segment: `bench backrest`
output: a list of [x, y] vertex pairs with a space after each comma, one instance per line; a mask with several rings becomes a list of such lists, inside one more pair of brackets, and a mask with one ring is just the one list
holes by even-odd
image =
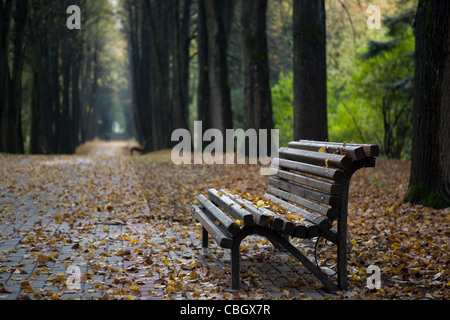
[[[323, 231], [330, 229], [332, 221], [341, 215], [347, 213], [348, 187], [351, 176], [356, 170], [365, 167], [374, 167], [376, 158], [379, 154], [379, 147], [374, 145], [337, 143], [301, 140], [290, 142], [287, 147], [279, 148], [279, 159], [274, 159], [279, 168], [277, 174], [270, 178], [266, 196], [275, 201], [281, 199], [288, 210], [300, 213], [309, 221], [320, 226]], [[295, 207], [284, 202], [295, 203]]]

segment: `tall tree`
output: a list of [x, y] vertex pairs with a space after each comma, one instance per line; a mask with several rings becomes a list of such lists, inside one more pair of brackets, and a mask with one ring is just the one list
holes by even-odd
[[188, 108], [189, 67], [190, 29], [191, 8], [192, 0], [151, 1], [147, 0], [138, 1], [128, 0], [122, 2], [122, 6], [125, 16], [124, 22], [129, 44], [130, 66], [133, 85], [132, 100], [137, 138], [145, 147], [145, 152], [169, 147], [172, 130], [178, 128], [187, 128]]
[[189, 73], [189, 64], [190, 28], [190, 11], [192, 0], [183, 0], [185, 1], [174, 0], [172, 8], [173, 20], [172, 28], [173, 28], [172, 48], [173, 72], [173, 92], [172, 96], [173, 106], [173, 118], [172, 129], [183, 128], [187, 129], [188, 110], [189, 94], [188, 96]]
[[327, 79], [326, 60], [326, 40], [325, 9], [324, 0], [294, 0], [293, 5], [293, 28], [294, 50], [294, 139], [301, 139], [328, 140], [327, 117], [327, 90], [326, 83]]
[[[9, 38], [10, 38], [12, 7], [12, 0], [2, 1], [0, 3], [0, 92], [3, 92], [0, 95], [0, 134], [3, 136], [2, 130], [3, 132], [2, 120], [7, 104], [9, 104], [9, 100], [8, 97], [10, 82], [8, 58]], [[5, 137], [1, 137], [0, 140], [0, 150], [2, 151], [6, 148], [3, 141]]]
[[[0, 129], [0, 151], [12, 153], [24, 153], [21, 116], [22, 100], [22, 74], [24, 62], [26, 27], [27, 23], [28, 5], [26, 1], [5, 1], [1, 1], [0, 8], [0, 12], [1, 18], [0, 29], [0, 90], [2, 90], [2, 97], [0, 101]], [[8, 49], [11, 42], [13, 48], [12, 65], [11, 71], [9, 65]], [[11, 26], [11, 15], [14, 21], [13, 28]]]
[[[263, 129], [269, 130], [273, 128], [269, 62], [266, 29], [266, 20], [267, 0], [246, 0], [242, 2], [241, 18], [242, 32], [242, 62], [244, 85], [244, 120], [246, 129], [252, 128], [256, 130]], [[270, 140], [270, 135], [268, 135], [268, 143]], [[270, 146], [269, 142], [266, 146]]]
[[228, 36], [229, 28], [235, 1], [219, 0], [204, 0], [206, 19], [208, 34], [208, 54], [209, 98], [209, 104], [211, 121], [210, 125], [215, 128], [225, 133], [225, 130], [233, 128], [232, 123], [232, 116], [230, 90], [228, 78], [228, 67], [227, 58]]
[[415, 63], [413, 125], [411, 168], [409, 188], [406, 198], [410, 202], [423, 204], [436, 207], [443, 207], [450, 206], [450, 1], [420, 0], [416, 14], [415, 31], [416, 44]]
[[197, 119], [202, 121], [202, 127], [203, 131], [212, 127], [211, 123], [209, 101], [210, 90], [209, 86], [208, 55], [208, 34], [206, 20], [206, 16], [204, 4], [204, 0], [198, 0], [198, 11], [197, 30], [198, 74], [197, 97]]

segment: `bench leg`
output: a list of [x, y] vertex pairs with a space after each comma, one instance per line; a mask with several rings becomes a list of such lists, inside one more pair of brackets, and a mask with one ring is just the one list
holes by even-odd
[[341, 196], [342, 205], [341, 209], [341, 213], [338, 218], [337, 231], [338, 235], [337, 252], [337, 270], [338, 286], [340, 290], [345, 291], [348, 289], [347, 268], [347, 218], [349, 186], [349, 180], [345, 184], [345, 189]]
[[239, 253], [240, 247], [240, 242], [242, 242], [238, 240], [238, 241], [234, 240], [233, 243], [231, 250], [231, 289], [234, 290], [239, 290], [240, 286], [240, 252]]
[[203, 226], [202, 228], [202, 247], [204, 248], [208, 248], [208, 232]]

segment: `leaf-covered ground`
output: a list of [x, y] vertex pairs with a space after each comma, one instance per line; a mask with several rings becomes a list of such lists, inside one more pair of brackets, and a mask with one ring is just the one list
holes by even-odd
[[[402, 203], [408, 180], [409, 164], [403, 161], [377, 160], [377, 168], [359, 171], [352, 180], [349, 221], [350, 252], [349, 256], [350, 290], [333, 295], [326, 295], [311, 274], [286, 254], [274, 250], [265, 238], [249, 237], [242, 245], [241, 291], [229, 292], [229, 253], [213, 244], [207, 253], [200, 248], [200, 225], [192, 219], [190, 208], [197, 193], [206, 193], [208, 188], [227, 188], [247, 192], [256, 197], [264, 192], [267, 182], [256, 165], [173, 165], [168, 150], [131, 158], [127, 156], [0, 156], [0, 299], [274, 299], [449, 299], [449, 279], [448, 262], [449, 209], [438, 210]], [[381, 288], [369, 290], [366, 285], [368, 265], [379, 266], [381, 274]], [[80, 290], [69, 289], [67, 285], [71, 279], [70, 266], [80, 267]], [[319, 262], [333, 256], [325, 244], [319, 242]], [[309, 241], [295, 241], [311, 256], [313, 244]]]
[[[418, 205], [412, 205], [403, 201], [408, 184], [410, 163], [406, 161], [378, 159], [376, 168], [366, 168], [356, 173], [351, 183], [349, 210], [349, 256], [350, 288], [348, 292], [338, 292], [337, 296], [327, 296], [334, 299], [449, 299], [450, 273], [448, 269], [450, 258], [449, 253], [450, 209], [436, 210]], [[255, 165], [191, 165], [175, 166], [170, 161], [170, 152], [160, 152], [135, 159], [138, 176], [151, 210], [151, 216], [174, 221], [192, 229], [190, 206], [198, 193], [206, 193], [208, 188], [227, 188], [249, 193], [253, 196], [262, 195], [267, 185], [267, 179], [259, 174], [259, 167]], [[368, 268], [371, 264], [380, 268], [381, 285], [379, 290], [367, 288]], [[319, 254], [324, 262], [331, 254], [326, 245], [319, 242]], [[256, 292], [258, 288], [249, 286], [247, 294]], [[262, 245], [270, 246], [262, 240], [255, 240], [256, 246], [260, 241]], [[303, 279], [293, 279], [299, 283], [307, 281], [307, 276]], [[312, 287], [321, 287], [315, 282]], [[266, 256], [255, 254], [262, 259]]]

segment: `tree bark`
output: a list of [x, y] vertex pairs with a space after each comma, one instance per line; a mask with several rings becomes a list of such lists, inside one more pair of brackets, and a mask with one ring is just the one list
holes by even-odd
[[450, 206], [450, 55], [450, 1], [430, 1], [420, 0], [417, 8], [415, 32], [416, 42], [414, 92], [413, 127], [410, 182], [406, 200], [415, 203], [419, 203], [435, 207], [443, 207]]
[[[260, 129], [267, 129], [269, 133], [273, 126], [269, 64], [266, 30], [266, 20], [267, 0], [246, 0], [242, 2], [241, 18], [242, 32], [241, 40], [242, 44], [242, 62], [244, 86], [244, 121], [246, 129], [252, 128], [258, 131]], [[266, 146], [270, 147], [270, 134], [268, 134], [268, 139]]]
[[208, 58], [209, 55], [208, 50], [208, 35], [206, 21], [206, 15], [204, 5], [204, 0], [198, 0], [198, 21], [197, 25], [198, 31], [197, 43], [198, 59], [198, 75], [197, 98], [197, 119], [202, 122], [202, 137], [205, 130], [212, 127], [211, 123], [212, 121], [209, 113], [210, 109], [209, 105], [210, 105], [209, 97], [210, 93], [209, 83]]
[[173, 31], [172, 37], [173, 77], [172, 84], [173, 88], [172, 92], [173, 110], [172, 128], [175, 129], [182, 128], [186, 129], [188, 126], [187, 122], [188, 116], [188, 92], [189, 74], [188, 70], [189, 66], [189, 46], [190, 42], [189, 35], [189, 25], [191, 0], [185, 0], [181, 2], [182, 6], [180, 6], [179, 0], [174, 0], [172, 8], [173, 20], [172, 25]]
[[327, 91], [326, 48], [326, 40], [325, 9], [324, 0], [313, 1], [305, 0], [294, 0], [293, 5], [293, 27], [294, 49], [294, 140], [304, 139], [321, 140], [325, 141], [328, 139], [327, 118]]
[[27, 2], [23, 1], [16, 1], [16, 2], [13, 11], [9, 2], [5, 7], [5, 11], [1, 9], [3, 17], [7, 19], [3, 23], [3, 30], [10, 28], [4, 23], [9, 23], [7, 16], [12, 14], [7, 10], [12, 10], [14, 21], [14, 36], [12, 39], [13, 47], [12, 70], [9, 70], [7, 48], [8, 50], [9, 30], [6, 35], [2, 35], [1, 45], [6, 51], [1, 54], [5, 61], [1, 62], [2, 66], [1, 83], [2, 81], [3, 98], [0, 102], [2, 111], [0, 113], [1, 128], [0, 132], [1, 136], [0, 151], [17, 154], [24, 153], [21, 116], [22, 102], [22, 74], [24, 59], [25, 30], [27, 21]]
[[225, 129], [233, 129], [232, 120], [232, 116], [230, 90], [228, 79], [227, 46], [228, 46], [226, 29], [227, 25], [224, 15], [230, 11], [225, 9], [229, 2], [225, 0], [204, 0], [205, 9], [208, 34], [208, 52], [209, 56], [208, 63], [208, 67], [210, 86], [210, 93], [209, 100], [210, 104], [211, 126], [220, 130], [225, 136]]
[[0, 133], [2, 137], [0, 137], [0, 152], [6, 149], [5, 141], [5, 137], [3, 137], [3, 115], [4, 115], [9, 104], [10, 80], [10, 75], [8, 61], [8, 48], [10, 33], [11, 24], [12, 8], [12, 0], [2, 1], [0, 3], [0, 92], [3, 92], [0, 95]]

